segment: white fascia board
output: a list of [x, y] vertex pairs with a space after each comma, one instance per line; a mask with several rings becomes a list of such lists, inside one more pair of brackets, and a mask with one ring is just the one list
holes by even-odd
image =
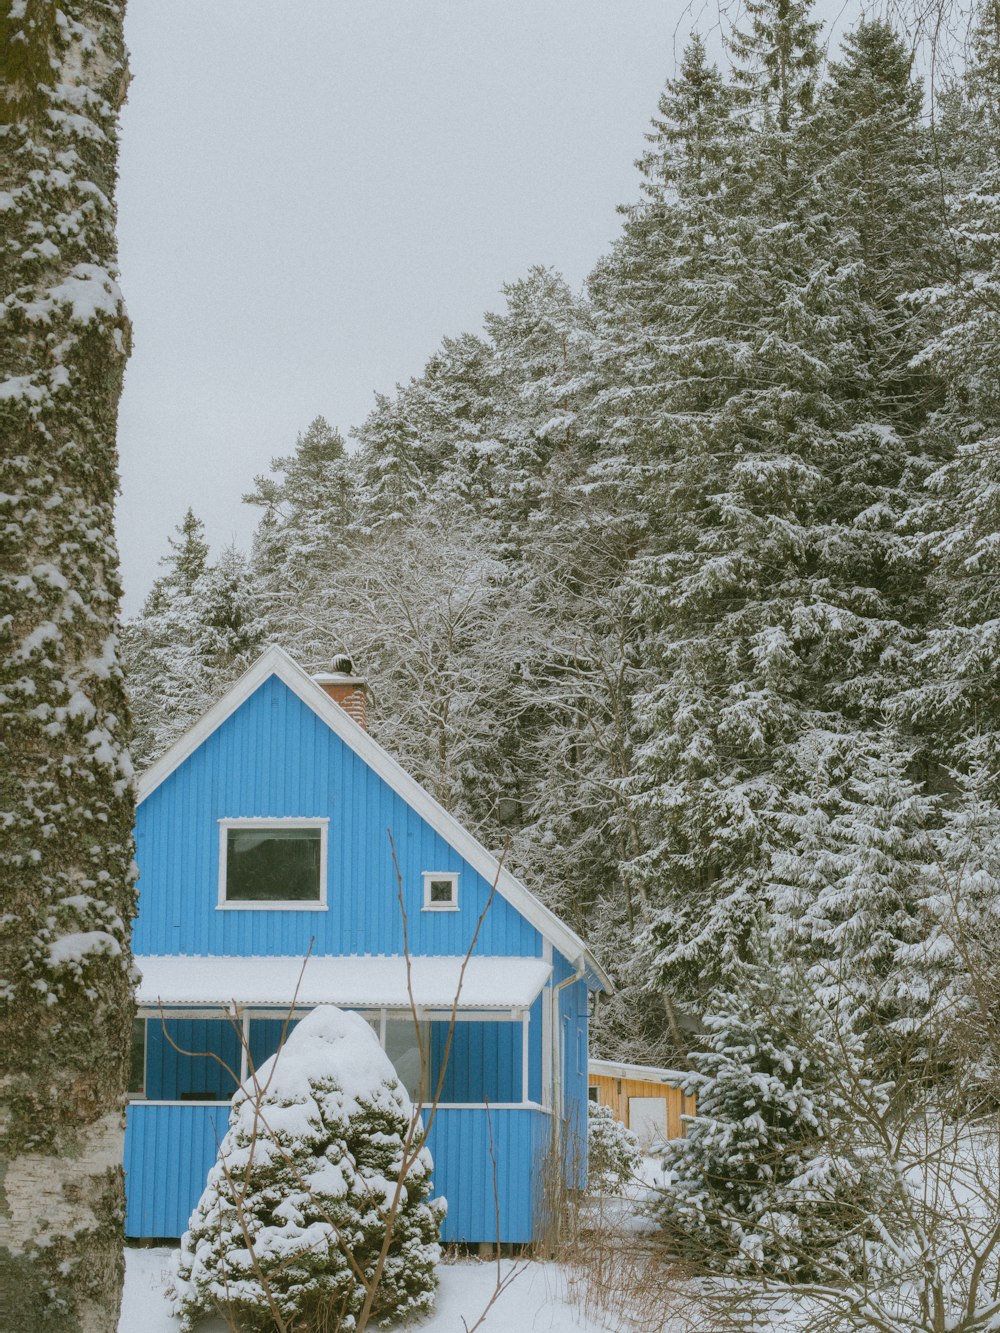
[[579, 937], [503, 866], [334, 700], [280, 646], [271, 645], [217, 703], [194, 724], [163, 756], [139, 777], [136, 803], [141, 804], [271, 676], [276, 676], [453, 848], [489, 884], [496, 882], [497, 892], [578, 969], [585, 969], [608, 994], [615, 989], [609, 977]]
[[691, 1077], [691, 1073], [655, 1067], [603, 1060], [592, 1058], [588, 1060], [588, 1073], [594, 1076], [627, 1079], [637, 1081], [668, 1084], [672, 1086], [681, 1084]]

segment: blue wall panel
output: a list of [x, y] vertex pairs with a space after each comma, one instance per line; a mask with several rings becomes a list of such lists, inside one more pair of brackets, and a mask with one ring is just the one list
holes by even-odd
[[[440, 1110], [430, 1130], [429, 1145], [434, 1161], [434, 1193], [448, 1198], [448, 1214], [441, 1232], [445, 1241], [494, 1241], [497, 1236], [489, 1130], [496, 1159], [501, 1241], [524, 1244], [531, 1242], [537, 1211], [537, 1191], [549, 1142], [550, 1119], [544, 1112], [521, 1110], [493, 1110], [488, 1121], [484, 1108]], [[227, 1105], [160, 1105], [139, 1103], [128, 1106], [125, 1155], [127, 1201], [126, 1234], [130, 1237], [180, 1237], [203, 1190], [209, 1169], [216, 1160], [218, 1144], [229, 1126]]]
[[[150, 1018], [146, 1027], [146, 1097], [150, 1100], [178, 1100], [191, 1096], [227, 1100], [232, 1096], [239, 1078], [241, 1062], [241, 1045], [239, 1035], [231, 1023], [224, 1019], [168, 1018], [164, 1021]], [[230, 1077], [229, 1069], [237, 1076]]]
[[[464, 954], [491, 887], [287, 687], [272, 676], [141, 804], [136, 817], [137, 857], [140, 868], [140, 907], [132, 945], [138, 954], [304, 955], [313, 936], [315, 952], [330, 954], [402, 953], [402, 927], [387, 829], [392, 831], [403, 877], [411, 950], [414, 954]], [[328, 911], [217, 910], [219, 865], [218, 820], [228, 817], [329, 817]], [[504, 898], [496, 897], [480, 934], [475, 952], [490, 955], [541, 956], [541, 936]], [[459, 912], [422, 912], [424, 871], [459, 871]]]
[[286, 1040], [297, 1024], [297, 1020], [288, 1021], [286, 1029], [286, 1019], [251, 1019], [249, 1027], [249, 1049], [250, 1069], [259, 1070], [264, 1062], [277, 1052], [282, 1042], [283, 1031]]
[[[491, 1104], [521, 1101], [521, 1064], [522, 1028], [519, 1022], [463, 1022], [455, 1022], [442, 1089], [441, 1102], [483, 1102], [486, 1098]], [[431, 1092], [436, 1089], [447, 1042], [448, 1022], [434, 1022], [432, 1026], [431, 1069]]]
[[[584, 1188], [587, 1180], [587, 1070], [588, 1044], [588, 994], [585, 978], [563, 988], [559, 995], [559, 1018], [561, 1034], [561, 1073], [563, 1090], [564, 1146], [567, 1182], [573, 1188]], [[553, 952], [553, 983], [557, 984], [574, 976], [574, 969], [558, 951]]]
[[189, 1218], [205, 1186], [208, 1172], [217, 1157], [218, 1145], [228, 1129], [229, 1104], [164, 1106], [133, 1103], [128, 1107], [124, 1157], [127, 1195], [126, 1235], [130, 1237], [164, 1238], [179, 1237], [187, 1228]]

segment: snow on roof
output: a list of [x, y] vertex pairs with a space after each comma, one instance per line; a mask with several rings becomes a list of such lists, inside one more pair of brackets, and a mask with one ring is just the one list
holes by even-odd
[[[146, 956], [134, 958], [142, 974], [136, 996], [139, 1006], [201, 1005], [288, 1006], [298, 986], [298, 1005], [305, 1007], [326, 1004], [362, 1008], [410, 1008], [404, 956], [311, 956], [304, 968], [301, 956]], [[532, 1004], [551, 975], [551, 965], [542, 960], [508, 957], [476, 956], [469, 959], [459, 995], [460, 1010], [524, 1010]], [[411, 958], [413, 998], [422, 1009], [450, 1009], [459, 987], [460, 957], [416, 956]]]
[[588, 1073], [593, 1076], [627, 1079], [638, 1081], [657, 1082], [673, 1085], [679, 1085], [691, 1077], [690, 1073], [657, 1067], [601, 1060], [591, 1058], [588, 1062]]
[[489, 883], [496, 882], [498, 892], [584, 975], [590, 988], [613, 993], [611, 979], [581, 938], [547, 907], [456, 820], [312, 679], [282, 648], [272, 644], [231, 688], [138, 779], [137, 799], [140, 805], [267, 679], [275, 675], [313, 711], [345, 743]]

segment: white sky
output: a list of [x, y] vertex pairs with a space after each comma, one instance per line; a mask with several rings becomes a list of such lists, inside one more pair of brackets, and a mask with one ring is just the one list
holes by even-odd
[[239, 497], [318, 413], [345, 433], [367, 415], [373, 394], [417, 373], [444, 335], [479, 328], [483, 311], [501, 307], [500, 287], [537, 263], [552, 264], [578, 285], [619, 230], [616, 205], [637, 195], [636, 155], [675, 55], [675, 33], [685, 0], [282, 0], [129, 0], [126, 26], [133, 80], [122, 120], [119, 208], [122, 283], [135, 330], [120, 416], [122, 485], [119, 531], [128, 614], [138, 610], [173, 530], [189, 504], [204, 521], [214, 550], [232, 540], [247, 544], [257, 516]]

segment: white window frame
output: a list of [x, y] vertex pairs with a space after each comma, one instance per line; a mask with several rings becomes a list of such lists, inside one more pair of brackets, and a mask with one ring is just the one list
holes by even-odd
[[[459, 911], [458, 891], [459, 872], [443, 872], [423, 871], [423, 910], [436, 912], [445, 911]], [[431, 882], [449, 881], [452, 888], [452, 896], [449, 902], [435, 902], [431, 900]]]
[[[327, 911], [327, 882], [329, 817], [255, 817], [251, 818], [228, 818], [219, 820], [219, 870], [217, 910], [236, 911]], [[250, 828], [261, 829], [317, 828], [321, 829], [320, 854], [320, 897], [315, 900], [263, 900], [259, 901], [227, 900], [226, 891], [228, 840], [227, 836], [230, 829]]]

